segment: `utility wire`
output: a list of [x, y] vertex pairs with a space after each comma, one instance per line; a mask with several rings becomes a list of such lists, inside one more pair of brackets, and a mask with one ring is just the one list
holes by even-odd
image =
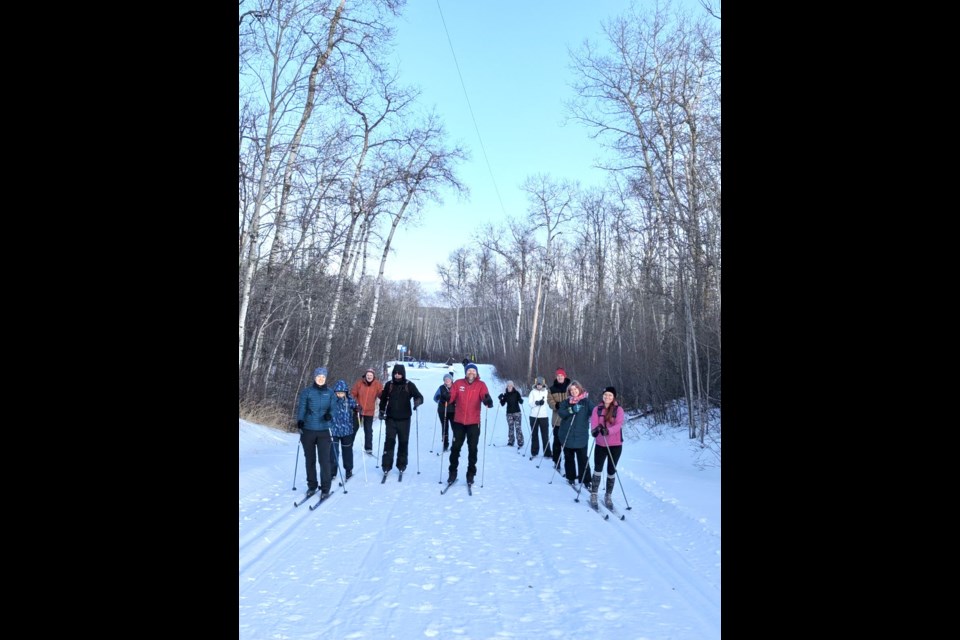
[[507, 215], [485, 148], [476, 119], [474, 115], [466, 87], [462, 75], [456, 56], [450, 35], [445, 22], [439, 0], [437, 0], [437, 5], [451, 51], [468, 107], [477, 135], [482, 152], [499, 202], [504, 216]]

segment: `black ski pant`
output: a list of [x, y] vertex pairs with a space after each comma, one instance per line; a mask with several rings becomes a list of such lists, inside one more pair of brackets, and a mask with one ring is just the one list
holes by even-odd
[[449, 473], [456, 476], [459, 464], [459, 459], [464, 440], [466, 440], [468, 445], [468, 464], [467, 473], [468, 477], [474, 477], [476, 473], [476, 465], [478, 457], [478, 445], [480, 433], [480, 424], [464, 425], [453, 421], [452, 426], [454, 437], [453, 445], [450, 450]]
[[438, 415], [441, 426], [443, 442], [443, 450], [446, 451], [450, 445], [450, 431], [453, 419], [453, 413], [447, 413], [444, 407], [442, 405], [438, 410]]
[[559, 431], [559, 425], [554, 425], [553, 430], [553, 442], [552, 453], [551, 453], [554, 466], [559, 467], [560, 460], [563, 447], [558, 435]]
[[395, 443], [397, 447], [396, 466], [398, 470], [405, 470], [408, 462], [408, 447], [411, 421], [409, 418], [401, 420], [388, 417], [385, 419], [386, 425], [386, 432], [384, 450], [382, 457], [382, 469], [385, 474], [393, 467], [393, 454]]
[[336, 444], [332, 447], [334, 459], [334, 463], [332, 475], [337, 476], [337, 461], [336, 457], [339, 453], [343, 461], [343, 468], [345, 472], [352, 472], [354, 466], [353, 449], [354, 440], [357, 432], [356, 429], [353, 433], [347, 436], [333, 437]]
[[547, 417], [538, 418], [530, 417], [531, 439], [531, 456], [535, 457], [539, 454], [540, 448], [540, 436], [542, 436], [544, 452], [549, 448], [549, 426]]
[[607, 462], [607, 475], [612, 477], [616, 475], [616, 466], [619, 462], [622, 451], [622, 445], [617, 445], [608, 447], [597, 444], [594, 448], [594, 473], [602, 474], [604, 462]]
[[[308, 490], [315, 490], [319, 487], [322, 493], [329, 493], [331, 484], [332, 471], [331, 456], [331, 437], [329, 429], [319, 430], [303, 429], [301, 435], [301, 442], [305, 457]], [[321, 472], [318, 484], [317, 467], [319, 462]]]
[[587, 447], [575, 448], [565, 447], [564, 450], [564, 464], [565, 476], [567, 480], [590, 482], [588, 464]]
[[373, 431], [372, 427], [374, 416], [367, 416], [362, 416], [364, 433], [364, 450], [368, 452], [373, 452]]

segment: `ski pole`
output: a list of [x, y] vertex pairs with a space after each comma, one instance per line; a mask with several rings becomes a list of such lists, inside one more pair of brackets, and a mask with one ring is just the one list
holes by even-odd
[[416, 422], [416, 440], [417, 462], [417, 474], [420, 475], [419, 452], [419, 414], [415, 406]]
[[[543, 464], [543, 460], [547, 457], [547, 453], [550, 449], [550, 432], [551, 422], [550, 418], [547, 418], [547, 437], [543, 439], [543, 454], [540, 458], [540, 462], [537, 463], [537, 469], [539, 469], [541, 464]], [[530, 425], [530, 429], [535, 429], [539, 428], [538, 425]], [[555, 446], [558, 444], [554, 441], [553, 445]]]
[[[499, 403], [497, 407], [496, 407], [494, 423], [494, 430], [495, 428], [496, 422], [498, 414], [499, 408]], [[496, 446], [494, 441], [493, 443], [493, 438], [491, 438], [491, 441], [490, 446]], [[489, 409], [488, 407], [487, 410], [485, 414], [485, 420], [488, 415]], [[489, 446], [486, 443], [487, 438], [485, 433], [484, 443], [485, 441], [485, 446]]]
[[[361, 411], [358, 410], [356, 414], [358, 427], [357, 432], [358, 433], [363, 429], [362, 422]], [[365, 480], [365, 485], [368, 479], [367, 476], [366, 464], [365, 459], [366, 455], [365, 450], [362, 455], [363, 461], [363, 465]]]
[[594, 439], [587, 456], [587, 462], [584, 468], [585, 473], [583, 475], [580, 480], [581, 480], [580, 485], [577, 490], [577, 497], [575, 498], [575, 502], [579, 502], [579, 498], [583, 485], [583, 481], [587, 474], [589, 474], [592, 467], [590, 461], [593, 455], [594, 448], [596, 444], [596, 439]]
[[433, 433], [431, 440], [431, 448], [430, 452], [432, 453], [435, 440], [436, 432], [437, 421], [439, 420], [439, 411], [438, 411], [435, 418], [435, 421]]
[[486, 411], [484, 413], [484, 439], [483, 458], [481, 476], [481, 489], [483, 485], [485, 471], [485, 452], [487, 444], [486, 442], [487, 438], [487, 421], [489, 413], [489, 408], [486, 408]]
[[[632, 509], [626, 497], [625, 492], [623, 488], [623, 481], [619, 477], [617, 466], [611, 451], [608, 446], [608, 452], [610, 461], [614, 468], [615, 473], [615, 477], [619, 480], [618, 484], [621, 486], [621, 490], [626, 506], [627, 511]], [[607, 438], [604, 435], [605, 443]]]
[[[384, 422], [383, 418], [380, 418], [380, 429], [378, 435], [378, 451], [376, 464], [376, 468], [380, 468], [380, 461], [382, 457], [381, 451], [381, 447], [380, 442], [383, 435], [384, 427]], [[380, 412], [380, 415], [386, 415], [386, 412], [389, 406], [389, 397], [387, 397], [387, 403]], [[391, 387], [391, 393], [392, 391], [392, 385]]]
[[378, 448], [377, 457], [376, 461], [375, 468], [380, 468], [381, 448], [381, 440], [383, 435], [384, 423], [382, 417], [379, 421], [378, 440]]
[[299, 457], [299, 452], [301, 443], [298, 435], [298, 444], [296, 456], [295, 461], [295, 469], [294, 473], [293, 486], [292, 490], [296, 490], [296, 486], [295, 482], [298, 463]]
[[343, 493], [346, 494], [347, 490], [345, 485], [345, 481], [343, 469], [344, 464], [342, 454], [341, 441], [338, 437], [336, 444], [337, 445], [338, 459], [338, 472], [340, 479], [341, 486], [343, 487]]
[[[564, 450], [566, 442], [572, 430], [573, 424], [573, 415], [570, 416], [571, 420], [570, 425], [562, 443], [561, 448], [561, 452], [563, 452], [564, 458], [565, 460], [567, 455]], [[556, 465], [554, 465], [554, 471], [548, 484], [552, 484], [552, 480], [559, 468], [559, 463]]]
[[[524, 421], [523, 406], [522, 400], [519, 405], [521, 417], [520, 424], [518, 428], [519, 432], [519, 437], [523, 440], [523, 425]], [[523, 455], [526, 448], [526, 442], [523, 442], [518, 449], [518, 454]], [[529, 440], [529, 437], [526, 439]]]
[[439, 455], [440, 461], [440, 467], [439, 471], [440, 475], [438, 480], [438, 484], [443, 484], [443, 462], [444, 458], [441, 451]]
[[[547, 455], [549, 447], [548, 448], [549, 439], [543, 443], [543, 454], [540, 460], [536, 466], [539, 469], [543, 461]], [[548, 435], [551, 430], [550, 420], [548, 417]], [[532, 428], [536, 428], [536, 426], [532, 426]]]
[[444, 443], [444, 449], [447, 450], [452, 446], [452, 439], [453, 435], [452, 426], [452, 418], [448, 415], [449, 401], [444, 402], [444, 413], [441, 422], [443, 432], [441, 438]]

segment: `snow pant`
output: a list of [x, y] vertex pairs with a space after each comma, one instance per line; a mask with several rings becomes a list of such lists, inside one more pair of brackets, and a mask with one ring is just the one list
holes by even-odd
[[590, 482], [590, 476], [588, 475], [587, 454], [587, 447], [573, 448], [566, 447], [564, 450], [564, 462], [565, 476], [568, 481], [583, 481]]
[[519, 412], [514, 413], [507, 413], [508, 442], [508, 446], [513, 446], [516, 441], [517, 447], [522, 447], [524, 444], [521, 419], [523, 415]]
[[480, 433], [480, 424], [468, 425], [462, 425], [453, 421], [452, 426], [454, 437], [453, 444], [450, 451], [449, 471], [452, 476], [456, 476], [459, 464], [459, 460], [461, 449], [466, 439], [468, 446], [468, 461], [467, 476], [471, 479], [476, 475], [476, 465], [478, 457], [478, 445]]
[[341, 455], [343, 462], [343, 468], [345, 472], [352, 473], [354, 465], [353, 450], [353, 445], [357, 431], [356, 430], [351, 435], [338, 437], [334, 437], [335, 445], [331, 447], [334, 459], [334, 463], [332, 476], [337, 476], [337, 455]]
[[442, 404], [438, 410], [438, 415], [440, 422], [443, 440], [443, 450], [447, 451], [450, 445], [450, 432], [454, 413], [447, 413]]
[[594, 448], [594, 473], [599, 474], [603, 471], [604, 462], [607, 462], [607, 476], [616, 476], [616, 466], [619, 462], [622, 451], [622, 445], [618, 445], [608, 447], [597, 444]]
[[554, 466], [559, 467], [562, 449], [562, 444], [559, 438], [559, 425], [555, 425], [553, 428], [553, 438], [552, 457]]
[[411, 422], [409, 418], [400, 420], [388, 417], [385, 419], [386, 425], [386, 434], [381, 466], [384, 474], [393, 467], [393, 454], [395, 443], [397, 446], [396, 468], [402, 471], [406, 469], [408, 460], [408, 447]]
[[539, 418], [530, 417], [531, 439], [531, 456], [535, 457], [539, 454], [540, 448], [540, 437], [542, 436], [544, 451], [547, 451], [549, 446], [549, 426], [547, 417]]
[[364, 435], [364, 448], [366, 452], [373, 452], [373, 433], [372, 424], [375, 416], [362, 416]]
[[[331, 456], [330, 450], [332, 441], [329, 429], [321, 430], [304, 429], [300, 437], [305, 459], [308, 489], [312, 491], [319, 487], [322, 493], [329, 493], [331, 484], [332, 471]], [[317, 469], [318, 462], [321, 472], [318, 484]]]

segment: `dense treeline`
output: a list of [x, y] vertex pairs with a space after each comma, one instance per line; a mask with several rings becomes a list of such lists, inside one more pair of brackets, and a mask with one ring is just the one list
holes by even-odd
[[629, 407], [663, 412], [678, 397], [685, 400], [691, 437], [704, 437], [706, 409], [721, 403], [720, 47], [717, 16], [694, 18], [660, 8], [628, 13], [605, 24], [605, 41], [573, 53], [576, 98], [569, 106], [570, 115], [591, 128], [608, 152], [608, 184], [588, 187], [540, 172], [529, 176], [522, 187], [529, 205], [523, 217], [480, 230], [475, 243], [452, 252], [440, 271], [443, 284], [438, 295], [427, 295], [416, 282], [389, 282], [383, 275], [394, 230], [427, 202], [462, 190], [455, 171], [465, 152], [449, 145], [436, 115], [419, 113], [415, 90], [401, 86], [380, 59], [401, 2], [260, 2], [241, 3], [240, 62], [239, 394], [241, 402], [288, 406], [318, 362], [349, 379], [396, 356], [397, 344], [409, 345], [409, 355], [435, 361], [468, 357], [494, 364], [526, 391], [535, 374], [551, 379], [558, 365], [596, 394], [610, 383], [618, 388], [620, 402]]

